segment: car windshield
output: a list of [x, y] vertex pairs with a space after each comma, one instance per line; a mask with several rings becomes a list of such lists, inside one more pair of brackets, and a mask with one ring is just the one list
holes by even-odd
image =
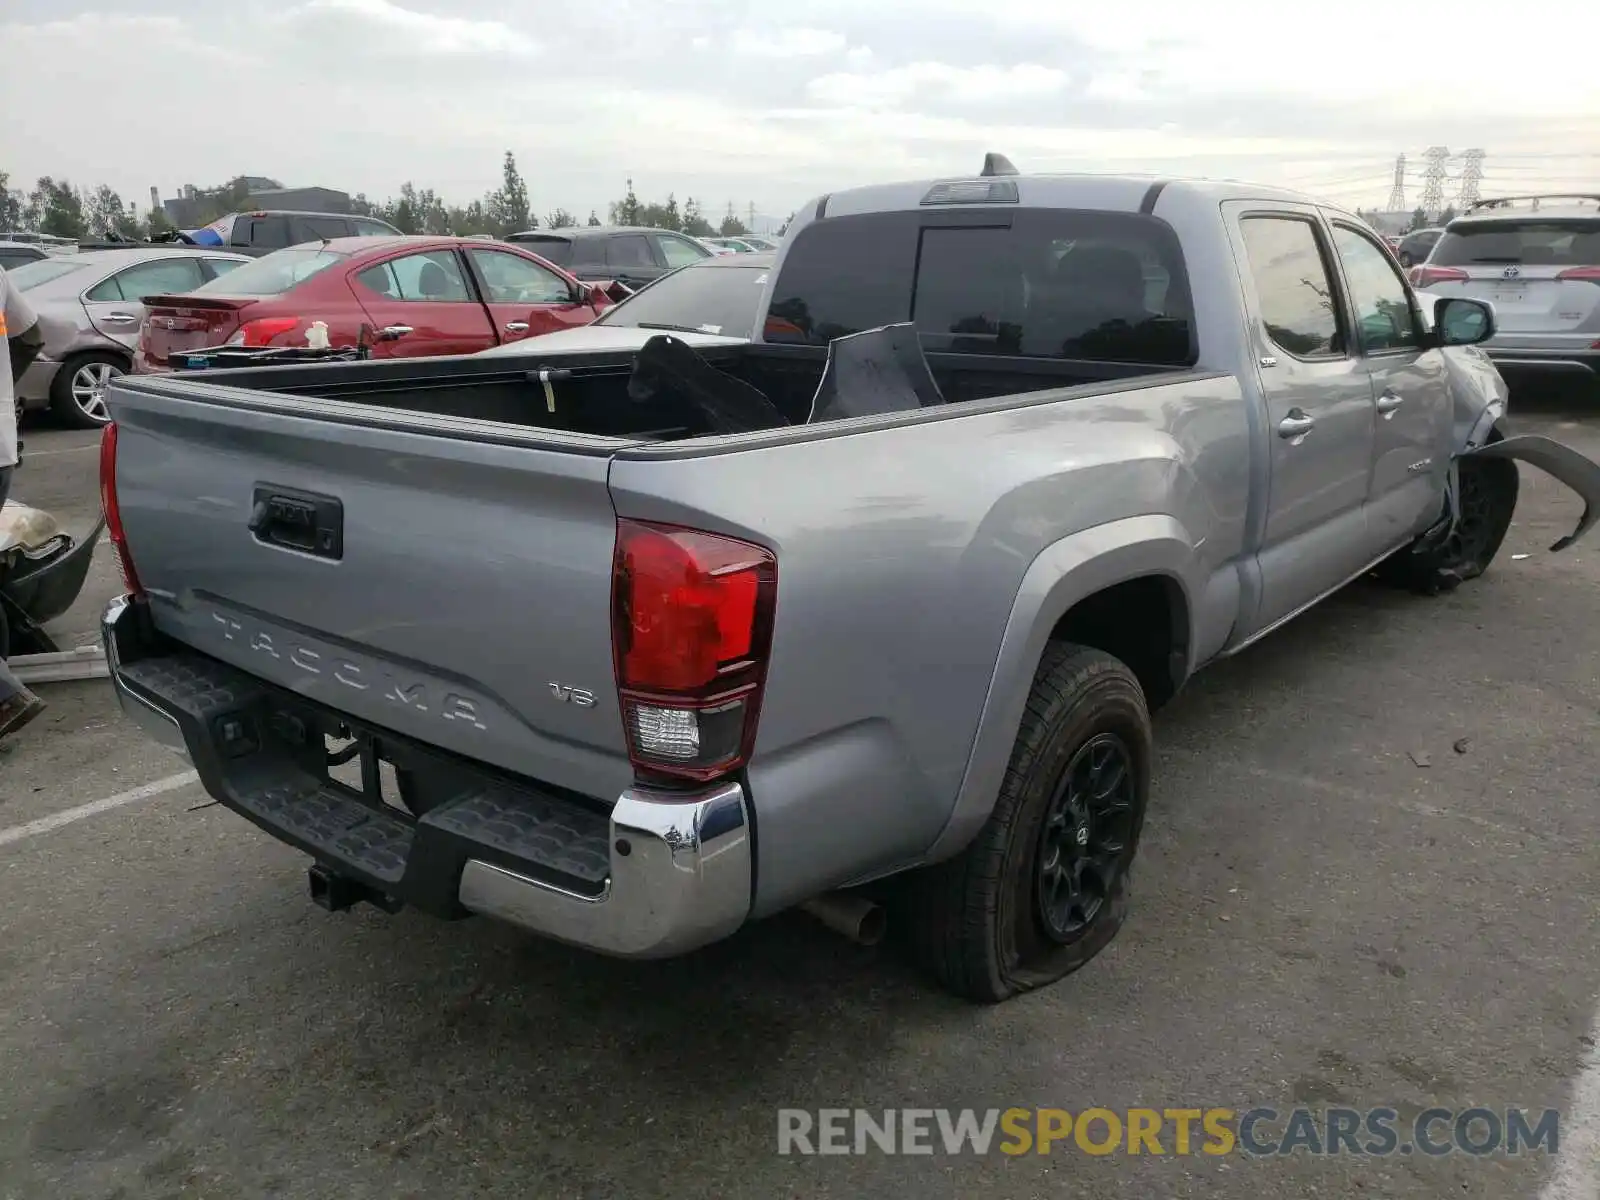
[[348, 255], [323, 249], [301, 248], [288, 248], [274, 252], [229, 272], [194, 289], [194, 294], [218, 294], [234, 296], [274, 296], [284, 293], [313, 276], [346, 259]]
[[88, 264], [80, 260], [58, 257], [51, 257], [24, 264], [7, 271], [7, 277], [18, 290], [25, 291], [50, 281], [84, 269]]
[[601, 315], [595, 324], [624, 327], [673, 329], [744, 338], [752, 337], [770, 262], [732, 263], [725, 257], [675, 270]]
[[1504, 219], [1453, 223], [1439, 239], [1430, 256], [1430, 264], [1446, 266], [1501, 265], [1551, 266], [1562, 267], [1600, 265], [1600, 219], [1531, 219]]

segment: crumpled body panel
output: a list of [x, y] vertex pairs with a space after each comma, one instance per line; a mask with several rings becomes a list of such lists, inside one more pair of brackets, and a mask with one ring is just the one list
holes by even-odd
[[1549, 547], [1554, 553], [1566, 549], [1587, 533], [1600, 518], [1600, 465], [1569, 446], [1541, 435], [1517, 435], [1485, 445], [1457, 452], [1457, 459], [1484, 458], [1514, 459], [1536, 466], [1568, 486], [1584, 500], [1584, 510], [1574, 531]]

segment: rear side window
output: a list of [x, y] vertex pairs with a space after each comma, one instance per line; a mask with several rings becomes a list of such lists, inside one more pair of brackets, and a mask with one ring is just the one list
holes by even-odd
[[184, 293], [196, 290], [205, 280], [196, 258], [180, 258], [136, 265], [112, 275], [87, 293], [87, 300], [136, 302], [145, 295]]
[[1451, 224], [1435, 246], [1429, 260], [1434, 265], [1465, 267], [1477, 265], [1575, 266], [1600, 265], [1600, 219], [1530, 219], [1524, 220], [1457, 221]]
[[923, 224], [923, 214], [902, 212], [836, 218], [808, 226], [797, 236], [777, 282], [762, 334], [768, 342], [815, 344], [885, 324], [914, 320], [927, 351], [1182, 366], [1195, 362], [1192, 303], [1178, 239], [1164, 223], [1146, 216], [1079, 210], [1022, 209], [999, 215], [997, 226]]
[[636, 266], [653, 267], [656, 263], [645, 235], [620, 235], [606, 239], [606, 265], [613, 267], [632, 267]]
[[291, 226], [295, 242], [310, 241], [324, 238], [331, 239], [351, 236], [351, 224], [348, 219], [335, 216], [319, 216], [292, 217]]
[[322, 249], [284, 249], [245, 264], [201, 286], [196, 292], [235, 296], [273, 296], [283, 294], [304, 281], [346, 259], [346, 255]]
[[21, 250], [8, 250], [0, 249], [0, 268], [10, 270], [28, 263], [38, 261], [43, 255]]
[[1270, 339], [1286, 352], [1301, 358], [1329, 357], [1344, 354], [1334, 288], [1316, 229], [1311, 220], [1294, 217], [1249, 217], [1240, 221], [1250, 272], [1263, 322]]

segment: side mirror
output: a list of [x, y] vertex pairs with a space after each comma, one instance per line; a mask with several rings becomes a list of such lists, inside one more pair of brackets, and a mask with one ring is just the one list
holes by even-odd
[[1493, 308], [1488, 302], [1469, 298], [1452, 297], [1436, 300], [1433, 315], [1441, 346], [1463, 346], [1479, 344], [1491, 338], [1496, 330]]

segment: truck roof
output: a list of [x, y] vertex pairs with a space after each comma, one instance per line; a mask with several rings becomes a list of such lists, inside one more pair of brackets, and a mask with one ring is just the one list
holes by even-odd
[[[918, 209], [935, 186], [963, 183], [1002, 182], [1015, 186], [1017, 203], [1031, 207], [1084, 207], [1112, 211], [1138, 212], [1153, 209], [1156, 197], [1168, 193], [1209, 203], [1237, 199], [1274, 199], [1346, 211], [1343, 206], [1293, 190], [1240, 181], [1142, 174], [1050, 173], [976, 175], [956, 176], [858, 187], [827, 194], [816, 201], [810, 218]], [[960, 207], [981, 207], [987, 202], [979, 200]], [[959, 206], [948, 202], [939, 207]]]

